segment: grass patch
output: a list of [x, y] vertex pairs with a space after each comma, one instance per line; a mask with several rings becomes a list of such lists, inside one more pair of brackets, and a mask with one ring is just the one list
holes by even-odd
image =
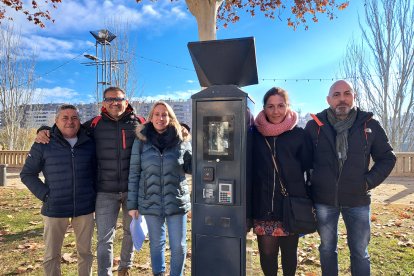
[[[42, 262], [44, 246], [42, 238], [43, 226], [40, 210], [41, 203], [25, 189], [20, 190], [5, 188], [0, 188], [0, 264], [0, 275], [14, 275], [27, 273], [31, 275], [43, 275]], [[372, 204], [372, 234], [370, 248], [372, 275], [414, 275], [414, 207], [399, 205], [388, 205]], [[307, 276], [320, 275], [320, 266], [318, 250], [319, 238], [317, 234], [312, 234], [301, 238], [298, 253], [299, 264], [297, 274]], [[62, 250], [62, 275], [77, 275], [76, 250], [73, 231], [69, 228]], [[132, 275], [152, 275], [151, 270], [149, 252], [149, 243], [146, 241], [141, 252], [135, 254]], [[346, 243], [346, 233], [343, 223], [340, 222], [339, 249], [340, 275], [350, 275], [349, 265], [349, 253]], [[251, 235], [252, 248], [248, 257], [254, 275], [262, 275], [255, 236]], [[114, 251], [115, 258], [114, 267], [116, 268], [119, 262], [122, 229], [119, 221]], [[191, 275], [191, 229], [189, 220], [188, 231], [188, 254], [186, 264], [186, 275]], [[96, 273], [96, 257], [93, 266], [94, 275]], [[93, 248], [96, 249], [96, 234], [93, 243]], [[169, 253], [167, 249], [167, 263], [169, 260]]]

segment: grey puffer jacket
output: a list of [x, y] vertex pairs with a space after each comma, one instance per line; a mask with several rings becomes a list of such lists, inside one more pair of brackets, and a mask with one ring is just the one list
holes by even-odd
[[187, 140], [177, 139], [173, 145], [167, 145], [162, 151], [149, 140], [142, 130], [150, 131], [149, 126], [151, 122], [144, 125], [138, 126], [136, 132], [137, 135], [132, 148], [129, 174], [128, 193], [128, 210], [139, 210], [140, 214], [145, 215], [168, 216], [187, 213], [191, 207], [189, 190], [185, 175], [185, 173], [191, 173], [191, 158], [192, 154], [191, 143]]

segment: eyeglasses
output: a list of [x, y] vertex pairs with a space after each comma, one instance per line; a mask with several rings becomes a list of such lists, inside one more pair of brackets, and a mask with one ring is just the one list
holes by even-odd
[[110, 97], [108, 98], [104, 98], [104, 102], [110, 103], [117, 102], [121, 102], [125, 100], [125, 98], [115, 97]]

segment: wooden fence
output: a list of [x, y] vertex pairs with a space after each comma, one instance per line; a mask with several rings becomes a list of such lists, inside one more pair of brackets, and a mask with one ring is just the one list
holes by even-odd
[[[396, 164], [390, 176], [401, 176], [414, 177], [414, 152], [396, 152], [397, 160]], [[10, 167], [22, 167], [27, 157], [28, 151], [0, 151], [0, 164], [6, 164]]]
[[18, 151], [2, 150], [4, 151], [0, 151], [0, 164], [7, 164], [8, 167], [23, 167], [25, 161], [29, 152], [27, 151]]

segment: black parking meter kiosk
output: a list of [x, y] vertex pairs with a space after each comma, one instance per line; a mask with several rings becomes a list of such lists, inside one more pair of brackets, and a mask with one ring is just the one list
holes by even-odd
[[193, 163], [192, 212], [192, 276], [231, 276], [246, 275], [246, 232], [249, 222], [249, 200], [251, 183], [251, 127], [253, 123], [253, 113], [254, 103], [240, 87], [258, 83], [255, 52], [254, 37], [246, 38], [196, 42], [190, 42], [188, 46], [197, 74], [201, 86], [206, 88], [192, 96]]

